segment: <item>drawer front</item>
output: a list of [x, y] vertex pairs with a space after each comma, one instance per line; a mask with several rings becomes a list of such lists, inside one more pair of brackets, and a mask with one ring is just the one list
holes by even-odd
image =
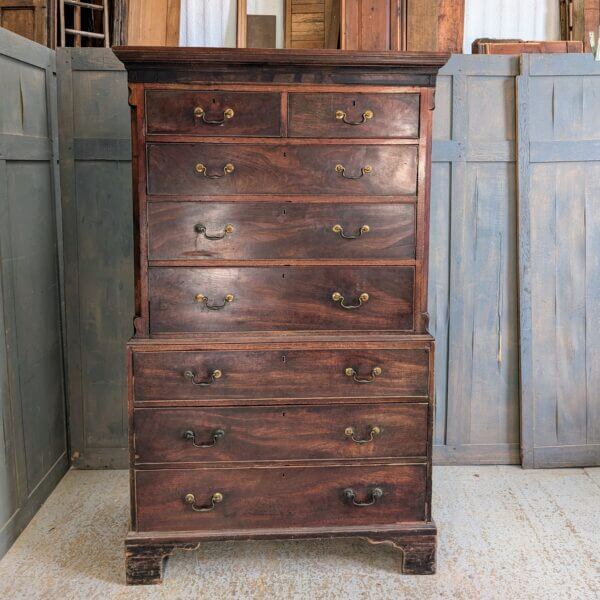
[[280, 194], [299, 195], [303, 194], [350, 195], [415, 195], [417, 187], [417, 145], [311, 145], [197, 144], [148, 144], [148, 194], [153, 195], [195, 195]]
[[136, 409], [134, 415], [136, 463], [140, 464], [149, 463], [226, 461], [256, 461], [423, 457], [427, 455], [427, 403], [404, 403], [400, 404], [366, 405], [287, 406], [222, 407], [183, 409]]
[[150, 260], [249, 259], [367, 259], [371, 258], [394, 259], [415, 259], [415, 204], [317, 204], [283, 203], [231, 203], [160, 202], [148, 204], [149, 256]]
[[[429, 349], [366, 350], [357, 348], [349, 350], [216, 351], [134, 352], [134, 390], [136, 402], [146, 401], [232, 399], [289, 398], [316, 398], [427, 397], [429, 378]], [[377, 368], [381, 369], [380, 374], [373, 374]], [[215, 370], [220, 373], [220, 377], [214, 377]]]
[[254, 136], [277, 137], [281, 135], [281, 94], [274, 93], [199, 91], [155, 91], [146, 91], [146, 110], [147, 130], [148, 134], [180, 134], [206, 136]]
[[150, 329], [153, 334], [231, 331], [320, 330], [386, 330], [409, 331], [413, 330], [413, 303], [414, 267], [337, 267], [318, 267], [168, 268], [152, 268], [149, 273], [150, 309]]
[[332, 93], [323, 94], [293, 93], [289, 95], [289, 137], [363, 138], [419, 138], [419, 114], [420, 98], [418, 94], [406, 94]]
[[[409, 521], [424, 521], [425, 515], [426, 481], [427, 465], [391, 465], [390, 466], [308, 467], [135, 471], [138, 531], [180, 531], [323, 526], [341, 526], [387, 524]], [[355, 506], [352, 501], [366, 503], [373, 501], [375, 489], [375, 503], [369, 506]], [[194, 508], [213, 508], [203, 512], [196, 512]]]

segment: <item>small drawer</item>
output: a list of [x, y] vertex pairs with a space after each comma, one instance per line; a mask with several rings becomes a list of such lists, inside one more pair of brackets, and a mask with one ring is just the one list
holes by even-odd
[[149, 260], [255, 259], [415, 259], [416, 206], [412, 204], [314, 204], [292, 203], [237, 203], [153, 202], [148, 205]]
[[134, 402], [233, 400], [240, 404], [249, 398], [256, 399], [279, 398], [283, 399], [324, 398], [428, 397], [430, 349], [426, 348], [366, 350], [359, 348], [344, 350], [240, 350], [133, 352]]
[[397, 94], [353, 93], [291, 93], [289, 97], [289, 137], [311, 138], [315, 137], [334, 138], [408, 138], [415, 139], [419, 137], [419, 118], [420, 98], [418, 94], [401, 93]]
[[148, 145], [148, 194], [158, 196], [196, 195], [200, 196], [284, 194], [289, 195], [333, 195], [342, 196], [379, 195], [395, 195], [414, 196], [417, 192], [417, 145], [399, 145], [278, 144], [270, 145], [238, 144], [197, 144], [169, 143]]
[[281, 133], [281, 95], [276, 93], [203, 91], [167, 91], [153, 90], [146, 92], [146, 121], [148, 134], [173, 134], [221, 137], [230, 136], [248, 136], [279, 137]]
[[424, 521], [426, 517], [426, 487], [427, 465], [410, 465], [220, 469], [214, 468], [187, 470], [135, 471], [137, 531], [181, 531], [236, 530], [258, 528], [273, 528], [376, 525]]
[[134, 415], [136, 464], [167, 463], [226, 462], [376, 458], [426, 457], [427, 451], [427, 427], [428, 403], [375, 404], [373, 405], [260, 406], [175, 409], [136, 409]]
[[413, 315], [414, 267], [376, 267], [332, 266], [326, 267], [263, 267], [209, 268], [197, 267], [151, 268], [149, 272], [150, 330], [152, 334], [201, 334], [207, 332], [265, 331], [360, 330], [413, 331]]

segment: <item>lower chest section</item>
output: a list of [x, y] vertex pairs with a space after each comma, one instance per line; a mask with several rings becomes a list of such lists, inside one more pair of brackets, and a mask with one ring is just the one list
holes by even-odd
[[430, 509], [431, 363], [432, 342], [408, 339], [378, 346], [358, 338], [354, 344], [321, 340], [308, 343], [281, 339], [267, 343], [232, 344], [147, 342], [131, 353], [132, 478], [134, 489], [133, 521], [138, 531], [232, 531], [261, 529], [354, 527], [428, 521]]

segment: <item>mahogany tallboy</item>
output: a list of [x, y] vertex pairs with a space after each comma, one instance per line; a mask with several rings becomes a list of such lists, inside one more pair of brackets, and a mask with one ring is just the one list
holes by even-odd
[[136, 270], [135, 335], [128, 347], [131, 484], [131, 531], [125, 540], [128, 583], [160, 583], [164, 558], [178, 548], [194, 549], [205, 540], [359, 537], [396, 546], [404, 573], [434, 573], [437, 530], [431, 516], [431, 462], [433, 413], [433, 338], [428, 334], [427, 291], [431, 133], [436, 75], [447, 55], [368, 52], [121, 47], [114, 50], [127, 67], [132, 111]]

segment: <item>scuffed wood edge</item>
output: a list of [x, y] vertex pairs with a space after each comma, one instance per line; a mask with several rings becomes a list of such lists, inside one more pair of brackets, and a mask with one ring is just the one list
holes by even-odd
[[127, 585], [152, 585], [162, 583], [165, 560], [177, 550], [193, 551], [199, 548], [201, 542], [196, 543], [130, 544], [126, 542], [125, 549], [126, 575], [126, 581]]
[[377, 538], [366, 538], [371, 545], [388, 545], [397, 550], [402, 551], [402, 560], [401, 569], [403, 574], [424, 575], [435, 574], [436, 570], [436, 560], [437, 538], [437, 534], [429, 534], [425, 535], [402, 535], [397, 537]]

